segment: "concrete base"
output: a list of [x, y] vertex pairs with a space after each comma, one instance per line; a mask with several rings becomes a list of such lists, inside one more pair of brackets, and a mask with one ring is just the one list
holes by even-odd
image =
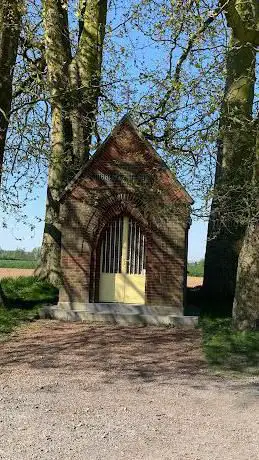
[[188, 327], [195, 327], [198, 323], [198, 316], [183, 316], [179, 310], [169, 306], [150, 306], [146, 305], [118, 304], [108, 303], [104, 304], [100, 303], [78, 304], [60, 303], [56, 306], [47, 306], [43, 307], [40, 314], [41, 318], [48, 318], [66, 321], [75, 321], [98, 322], [113, 324], [128, 325], [144, 325]]

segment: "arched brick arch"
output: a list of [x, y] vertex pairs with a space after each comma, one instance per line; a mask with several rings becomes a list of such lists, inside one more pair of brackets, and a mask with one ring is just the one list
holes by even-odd
[[98, 202], [98, 213], [95, 213], [92, 219], [91, 224], [88, 229], [92, 232], [92, 248], [90, 270], [90, 275], [89, 296], [90, 302], [94, 302], [98, 301], [99, 291], [100, 257], [101, 243], [102, 235], [106, 228], [112, 220], [121, 215], [127, 215], [133, 218], [140, 226], [146, 235], [147, 240], [150, 234], [150, 230], [147, 217], [142, 214], [143, 206], [143, 202], [140, 200], [136, 200], [132, 194], [118, 193], [120, 194], [108, 195], [104, 197]]
[[149, 225], [149, 219], [142, 200], [134, 198], [133, 194], [115, 193], [116, 194], [103, 196], [97, 203], [97, 211], [92, 216], [90, 224], [88, 226], [88, 233], [91, 233], [93, 245], [95, 247], [103, 230], [108, 223], [116, 217], [122, 214], [132, 216], [147, 234], [150, 230]]

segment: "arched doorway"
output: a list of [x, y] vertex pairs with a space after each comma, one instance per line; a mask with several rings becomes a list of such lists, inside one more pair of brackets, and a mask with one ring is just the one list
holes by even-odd
[[100, 263], [99, 293], [99, 302], [116, 302], [138, 304], [145, 304], [145, 283], [146, 279], [145, 268], [145, 235], [143, 231], [136, 221], [132, 218], [127, 216], [119, 216], [110, 223], [104, 230], [101, 242]]

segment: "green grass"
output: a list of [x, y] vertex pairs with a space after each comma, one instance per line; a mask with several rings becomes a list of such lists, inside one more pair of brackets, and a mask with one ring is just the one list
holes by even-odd
[[29, 260], [24, 260], [6, 259], [0, 259], [0, 268], [26, 268], [31, 269], [36, 268], [37, 264], [37, 261]]
[[8, 302], [7, 307], [0, 306], [0, 335], [9, 333], [17, 326], [24, 322], [37, 318], [39, 309], [42, 304], [55, 303], [57, 299], [58, 290], [46, 282], [32, 276], [30, 277], [6, 278], [1, 280], [1, 286], [7, 298]]
[[204, 273], [204, 260], [200, 260], [202, 261], [193, 262], [189, 262], [188, 265], [188, 275], [191, 276], [203, 277]]
[[17, 309], [14, 308], [5, 310], [0, 307], [0, 341], [3, 335], [12, 332], [15, 327], [18, 326], [27, 321], [31, 321], [37, 318], [38, 314], [38, 307], [34, 306], [36, 307], [29, 310]]
[[239, 373], [246, 373], [254, 375], [259, 375], [259, 331], [237, 331], [232, 328], [232, 322], [231, 318], [211, 318], [205, 317], [200, 319], [200, 324], [203, 331], [203, 347], [205, 355], [210, 366], [222, 371], [233, 371]]

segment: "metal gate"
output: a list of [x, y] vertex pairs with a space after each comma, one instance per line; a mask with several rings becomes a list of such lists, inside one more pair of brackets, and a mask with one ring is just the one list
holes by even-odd
[[124, 216], [120, 216], [109, 224], [106, 229], [101, 243], [100, 284], [99, 301], [104, 302], [116, 302], [140, 304], [145, 304], [145, 236], [141, 228], [134, 219]]

